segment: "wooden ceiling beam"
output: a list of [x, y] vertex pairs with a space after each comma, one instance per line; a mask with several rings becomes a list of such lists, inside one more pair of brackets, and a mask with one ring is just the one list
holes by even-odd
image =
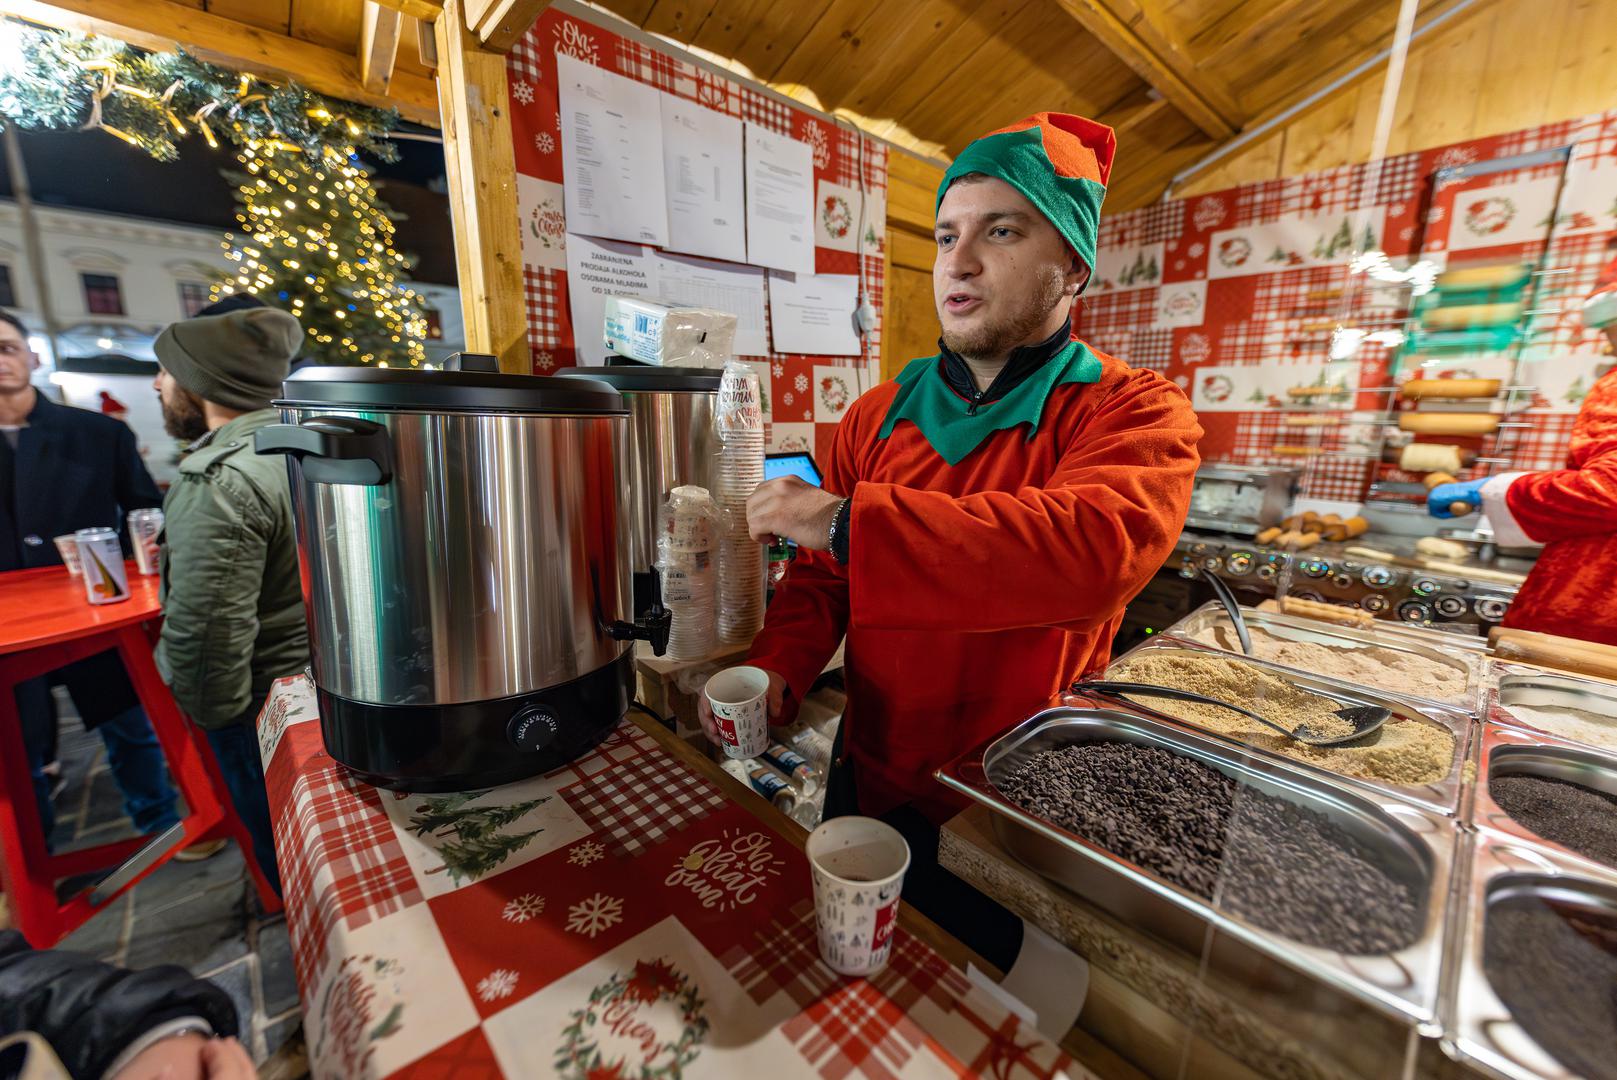
[[370, 0], [378, 5], [398, 12], [406, 16], [430, 23], [442, 14], [442, 0]]
[[478, 36], [484, 48], [497, 52], [508, 52], [526, 33], [549, 3], [549, 0], [466, 0], [466, 20]]
[[33, 22], [115, 38], [146, 49], [164, 51], [182, 47], [204, 59], [232, 69], [274, 78], [294, 80], [317, 93], [370, 106], [395, 108], [407, 119], [434, 126], [438, 123], [437, 92], [431, 79], [396, 73], [386, 95], [368, 90], [362, 81], [357, 56], [249, 26], [169, 0], [0, 0], [0, 14], [12, 14]]
[[1225, 88], [1213, 84], [1169, 37], [1156, 28], [1134, 0], [1057, 0], [1061, 7], [1115, 56], [1149, 84], [1207, 135], [1216, 139], [1229, 138], [1241, 128], [1244, 118], [1237, 103]]
[[386, 94], [392, 78], [405, 17], [398, 9], [382, 7], [376, 0], [364, 0], [358, 56], [361, 83], [372, 93]]

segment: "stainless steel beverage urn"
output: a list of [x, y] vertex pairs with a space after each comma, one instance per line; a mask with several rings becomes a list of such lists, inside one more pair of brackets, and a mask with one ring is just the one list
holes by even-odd
[[634, 575], [635, 613], [642, 614], [656, 602], [656, 577], [651, 568], [657, 559], [656, 538], [658, 511], [673, 487], [690, 484], [715, 490], [718, 455], [716, 412], [721, 371], [707, 368], [668, 368], [628, 362], [600, 367], [567, 368], [556, 372], [561, 377], [590, 379], [608, 383], [620, 392], [629, 411], [629, 467], [631, 506], [629, 557]]
[[287, 454], [322, 730], [331, 755], [370, 783], [401, 790], [446, 791], [501, 784], [549, 770], [586, 752], [625, 714], [633, 689], [633, 637], [650, 637], [660, 654], [667, 635], [667, 612], [654, 611], [638, 626], [631, 621], [631, 512], [626, 483], [629, 413], [617, 390], [601, 382], [498, 374], [492, 357], [467, 357], [443, 372], [362, 368], [307, 368], [284, 384], [281, 422], [257, 433], [256, 452]]

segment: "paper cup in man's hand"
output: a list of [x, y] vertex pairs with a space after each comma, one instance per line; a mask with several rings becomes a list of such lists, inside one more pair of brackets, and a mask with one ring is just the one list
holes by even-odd
[[711, 707], [719, 737], [726, 756], [735, 759], [748, 759], [760, 754], [769, 746], [768, 715], [769, 674], [758, 667], [740, 666], [720, 671], [708, 680], [703, 691]]

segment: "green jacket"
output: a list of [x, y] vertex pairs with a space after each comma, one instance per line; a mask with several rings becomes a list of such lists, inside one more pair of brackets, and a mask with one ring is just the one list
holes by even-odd
[[277, 411], [267, 408], [238, 416], [193, 445], [164, 501], [165, 537], [161, 560], [164, 621], [156, 660], [181, 709], [203, 728], [220, 728], [241, 720], [252, 699], [268, 692], [274, 679], [301, 671], [309, 659], [309, 644], [301, 588], [285, 457], [254, 454], [251, 434], [278, 419]]

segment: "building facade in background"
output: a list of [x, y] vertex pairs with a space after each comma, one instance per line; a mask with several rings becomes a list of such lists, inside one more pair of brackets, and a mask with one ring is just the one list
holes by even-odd
[[[230, 267], [223, 254], [222, 230], [81, 209], [34, 207], [44, 253], [46, 288], [57, 331], [53, 349], [43, 303], [27, 254], [19, 208], [13, 201], [0, 200], [0, 307], [24, 320], [43, 365], [37, 379], [50, 395], [72, 405], [98, 410], [120, 404], [139, 440], [148, 467], [161, 485], [172, 479], [176, 448], [162, 429], [161, 415], [151, 383], [157, 367], [151, 344], [164, 325], [193, 315], [208, 303], [210, 280]], [[411, 281], [424, 300], [429, 323], [428, 360], [435, 365], [464, 346], [459, 291], [453, 286]]]

